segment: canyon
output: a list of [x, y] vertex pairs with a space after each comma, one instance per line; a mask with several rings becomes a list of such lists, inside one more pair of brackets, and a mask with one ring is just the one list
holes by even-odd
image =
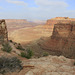
[[47, 26], [39, 25], [38, 26], [27, 28], [22, 28], [18, 30], [13, 31], [9, 36], [9, 39], [13, 40], [13, 41], [18, 43], [25, 44], [29, 43], [33, 41], [41, 38], [42, 37], [49, 37], [52, 33], [51, 29], [50, 31], [51, 26]]
[[[43, 53], [47, 52], [52, 55], [59, 55], [57, 56], [62, 55], [66, 56], [64, 57], [74, 58], [75, 56], [74, 54], [75, 50], [74, 52], [75, 46], [74, 48], [75, 42], [75, 37], [74, 39], [75, 35], [75, 19], [66, 17], [55, 17], [57, 18], [53, 18], [46, 21], [48, 22], [44, 25], [40, 25], [32, 27], [22, 28], [21, 29], [22, 25], [20, 28], [20, 29], [13, 30], [9, 36], [9, 40], [12, 40], [17, 43], [20, 43], [26, 48], [30, 47], [34, 52], [36, 57], [37, 56], [38, 58], [38, 56], [42, 56], [43, 54]], [[8, 20], [6, 21], [8, 25], [10, 27], [9, 25], [12, 24], [12, 27], [13, 25], [16, 29], [15, 25], [17, 25], [15, 24], [17, 20], [13, 20], [11, 23], [11, 20]], [[20, 22], [20, 19], [17, 24], [19, 23], [21, 24], [22, 23], [29, 23], [25, 20], [23, 20]], [[12, 29], [8, 28], [9, 29], [8, 31]]]
[[[14, 56], [20, 59], [22, 62], [23, 69], [21, 71], [17, 72], [9, 72], [4, 75], [75, 75], [75, 23], [74, 19], [67, 18], [63, 17], [57, 17], [53, 19], [53, 22], [51, 18], [50, 20], [51, 20], [50, 22], [49, 19], [45, 25], [40, 25], [28, 28], [23, 28], [14, 30], [12, 29], [10, 33], [11, 33], [11, 37], [13, 41], [11, 42], [9, 42], [11, 47], [12, 47], [12, 49], [11, 53], [3, 52], [0, 47], [0, 58], [1, 56], [8, 57], [12, 57]], [[34, 53], [34, 55], [31, 59], [27, 59], [20, 56], [21, 50], [17, 49], [16, 48], [14, 44], [15, 40], [17, 43], [21, 43], [24, 47], [26, 51], [26, 48], [30, 48]], [[4, 36], [4, 40], [5, 38], [7, 42], [8, 40], [8, 32], [9, 30], [10, 32], [10, 27], [8, 31], [7, 30], [7, 28], [5, 20], [0, 20], [1, 33], [0, 34]], [[44, 53], [48, 53], [48, 56], [43, 56]], [[65, 21], [65, 19], [70, 19], [67, 21]], [[63, 18], [64, 20], [62, 23]], [[15, 24], [14, 27], [15, 29]], [[55, 19], [55, 23], [54, 21]], [[2, 75], [1, 73], [0, 75]], [[58, 21], [59, 20], [61, 21]], [[9, 39], [10, 41], [10, 38]], [[69, 59], [70, 58], [72, 59]]]
[[[17, 42], [17, 43], [25, 43], [26, 42], [26, 43], [29, 43], [31, 41], [35, 39], [40, 38], [43, 35], [45, 34], [43, 32], [44, 32], [44, 26], [43, 29], [42, 29], [42, 26], [45, 24], [45, 21], [40, 21], [40, 20], [37, 21], [37, 20], [36, 21], [27, 21], [26, 19], [5, 19], [7, 25], [7, 28], [8, 28], [8, 37], [9, 37], [9, 40], [13, 40], [14, 42]], [[40, 30], [42, 29], [43, 31]], [[35, 34], [34, 36], [33, 34]], [[38, 29], [39, 29], [39, 32]], [[42, 32], [40, 33], [40, 32]], [[20, 35], [22, 35], [20, 36]], [[39, 26], [38, 26], [39, 25]], [[41, 25], [41, 26], [40, 25]], [[36, 27], [35, 27], [36, 26]], [[38, 34], [37, 34], [38, 33]]]
[[[35, 56], [38, 56], [43, 55], [43, 52], [47, 52], [52, 55], [59, 55], [57, 56], [64, 55], [66, 57], [71, 58], [75, 58], [75, 54], [74, 56], [75, 52], [75, 49], [74, 51], [75, 47], [74, 44], [75, 46], [75, 20], [74, 22], [75, 19], [70, 19], [68, 18], [66, 22], [64, 18], [64, 20], [62, 23], [62, 19], [59, 18], [55, 18], [52, 20], [57, 19], [56, 21], [58, 22], [55, 24], [54, 25], [53, 31], [51, 36], [47, 38], [41, 38], [35, 42], [35, 41], [31, 43], [28, 47], [29, 47], [35, 52]], [[51, 22], [50, 21], [46, 21], [49, 22], [48, 24], [47, 22], [48, 26], [51, 25], [49, 23], [51, 23], [51, 24], [54, 23], [56, 23], [51, 20]], [[60, 19], [60, 21], [58, 20]]]
[[[52, 19], [47, 20], [47, 22], [45, 24], [42, 23], [42, 24], [39, 25], [39, 24], [36, 26], [36, 24], [34, 23], [33, 27], [30, 23], [31, 26], [28, 27], [28, 24], [27, 24], [28, 22], [25, 20], [27, 22], [26, 24], [24, 22], [25, 26], [24, 25], [21, 25], [23, 23], [23, 21], [21, 23], [16, 24], [15, 26], [10, 24], [10, 26], [9, 25], [10, 22], [7, 22], [7, 19], [6, 21], [8, 26], [8, 31], [9, 31], [9, 39], [13, 40], [14, 41], [22, 44], [31, 42], [31, 41], [36, 40], [42, 37], [48, 37], [52, 35], [53, 29], [54, 28], [54, 24], [61, 23], [62, 22], [62, 23], [71, 23], [72, 21], [75, 21], [75, 19], [74, 18], [69, 18], [69, 17], [56, 17], [56, 18], [52, 18]], [[11, 32], [11, 35], [9, 30], [13, 30], [13, 32]], [[14, 23], [14, 21], [12, 21], [13, 22], [12, 24]], [[20, 26], [18, 24], [20, 24]], [[13, 28], [12, 26], [14, 26]], [[15, 26], [17, 26], [16, 28]], [[21, 35], [20, 37], [19, 35]], [[27, 27], [24, 27], [27, 26]], [[18, 29], [17, 28], [18, 27]], [[19, 21], [20, 22], [20, 21]], [[19, 26], [19, 27], [18, 26]], [[10, 27], [11, 27], [11, 28]]]
[[5, 19], [5, 20], [7, 24], [8, 31], [9, 33], [15, 30], [16, 30], [27, 27], [32, 27], [38, 25], [37, 23], [27, 21], [26, 19]]

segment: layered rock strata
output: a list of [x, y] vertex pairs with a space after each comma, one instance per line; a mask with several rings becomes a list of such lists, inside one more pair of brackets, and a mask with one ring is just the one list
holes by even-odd
[[5, 40], [5, 42], [8, 41], [8, 33], [6, 24], [5, 20], [0, 20], [0, 43], [4, 42]]
[[61, 55], [65, 55], [63, 56], [70, 58], [75, 58], [75, 22], [73, 18], [73, 22], [71, 19], [70, 22], [65, 22], [67, 21], [63, 22], [60, 20], [60, 22], [54, 25], [52, 36], [48, 38], [42, 38], [39, 40], [35, 42], [34, 41], [34, 45], [33, 42], [30, 46], [34, 51], [35, 52], [35, 56], [38, 56], [43, 55], [43, 52], [47, 52], [52, 55], [59, 55], [57, 56]]
[[[55, 52], [55, 54], [63, 55], [67, 57], [74, 58], [75, 58], [75, 25], [72, 21], [72, 23], [59, 23], [55, 24], [53, 31], [53, 33], [51, 37], [52, 38], [50, 38], [44, 42], [43, 43], [39, 43], [42, 49], [51, 51]], [[58, 52], [58, 53], [57, 54], [57, 52]]]
[[63, 17], [55, 17], [57, 18], [53, 18], [48, 20], [47, 21], [46, 25], [53, 25], [61, 22], [64, 23], [69, 23], [73, 21], [75, 21], [75, 18]]

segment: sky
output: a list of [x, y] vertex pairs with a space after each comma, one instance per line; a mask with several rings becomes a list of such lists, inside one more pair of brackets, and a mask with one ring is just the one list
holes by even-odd
[[66, 17], [75, 18], [75, 0], [0, 0], [0, 19], [26, 19], [30, 21], [37, 20], [45, 20], [56, 17]]

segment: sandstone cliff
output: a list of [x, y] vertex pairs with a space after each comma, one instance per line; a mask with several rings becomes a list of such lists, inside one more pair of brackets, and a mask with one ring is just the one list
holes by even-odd
[[68, 24], [72, 22], [73, 21], [75, 21], [75, 18], [63, 17], [57, 17], [47, 20], [46, 24], [44, 25], [46, 26], [50, 26], [50, 30], [51, 34], [53, 31], [54, 25], [58, 23], [68, 23]]
[[4, 41], [8, 41], [8, 35], [7, 28], [5, 20], [0, 20], [0, 43], [2, 43]]
[[67, 20], [67, 23], [65, 19], [63, 23], [61, 19], [57, 24], [54, 25], [52, 36], [48, 38], [43, 38], [36, 42], [37, 43], [34, 42], [31, 46], [31, 47], [34, 51], [36, 56], [39, 56], [43, 54], [43, 52], [47, 52], [52, 55], [64, 55], [65, 57], [74, 58], [75, 58], [75, 45], [74, 47], [75, 43], [75, 23], [74, 18], [73, 20], [69, 20], [69, 23]]
[[75, 21], [75, 18], [63, 17], [55, 17], [57, 18], [53, 18], [48, 20], [47, 21], [46, 25], [53, 25], [61, 22], [64, 23], [69, 23], [73, 21]]
[[[52, 36], [50, 37], [52, 38], [50, 38], [44, 42], [43, 43], [39, 43], [40, 47], [45, 50], [49, 50], [50, 51], [55, 52], [55, 54], [63, 55], [67, 57], [74, 58], [75, 58], [75, 45], [74, 47], [75, 43], [75, 24], [71, 23], [59, 23], [55, 24]], [[57, 52], [58, 52], [58, 53], [57, 54]]]

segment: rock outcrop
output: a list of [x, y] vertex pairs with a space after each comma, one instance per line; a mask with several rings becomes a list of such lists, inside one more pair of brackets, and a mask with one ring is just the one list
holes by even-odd
[[[44, 57], [37, 59], [31, 59], [29, 63], [27, 64], [35, 66], [34, 67], [34, 68], [27, 72], [25, 75], [74, 75], [75, 73], [75, 66], [73, 66], [73, 61], [75, 60], [68, 59], [62, 56], [59, 57], [55, 56], [47, 56], [49, 57]], [[27, 63], [28, 62], [24, 63], [26, 66]]]
[[[54, 28], [53, 33], [51, 37], [52, 38], [50, 38], [43, 43], [39, 43], [42, 49], [43, 48], [45, 50], [49, 50], [55, 52], [55, 54], [63, 55], [70, 58], [75, 58], [75, 45], [74, 47], [75, 43], [75, 26], [74, 22], [70, 23], [58, 23], [54, 25]], [[58, 53], [57, 54], [57, 52], [58, 52]]]
[[[51, 37], [47, 38], [44, 39], [44, 38], [41, 39], [35, 43], [31, 45], [31, 47], [34, 51], [36, 56], [39, 56], [43, 54], [43, 52], [47, 52], [52, 55], [64, 55], [65, 57], [74, 58], [75, 58], [75, 20], [74, 22], [75, 19], [70, 20], [72, 19], [69, 18], [65, 18], [64, 20], [64, 21], [63, 23], [61, 18], [57, 18], [55, 19], [60, 19], [58, 23], [54, 25], [53, 32]], [[65, 20], [66, 19], [68, 19], [68, 21]], [[37, 50], [34, 50], [35, 49]]]
[[8, 33], [6, 24], [5, 20], [0, 20], [0, 43], [5, 42], [3, 41], [7, 42], [8, 40]]
[[66, 58], [63, 56], [58, 56], [60, 57], [56, 56], [46, 56], [48, 57], [43, 57], [36, 59], [28, 59], [30, 60], [24, 59], [22, 60], [23, 68], [20, 72], [8, 72], [5, 74], [3, 75], [75, 75], [75, 65], [74, 64], [75, 60]]
[[47, 20], [47, 21], [45, 25], [46, 26], [50, 26], [50, 31], [52, 34], [54, 26], [54, 25], [58, 23], [68, 23], [68, 24], [74, 21], [75, 21], [75, 18], [63, 17], [57, 17]]
[[73, 21], [75, 21], [75, 18], [63, 17], [55, 17], [57, 18], [53, 18], [48, 20], [47, 21], [46, 25], [53, 25], [61, 22], [64, 23], [69, 23]]

